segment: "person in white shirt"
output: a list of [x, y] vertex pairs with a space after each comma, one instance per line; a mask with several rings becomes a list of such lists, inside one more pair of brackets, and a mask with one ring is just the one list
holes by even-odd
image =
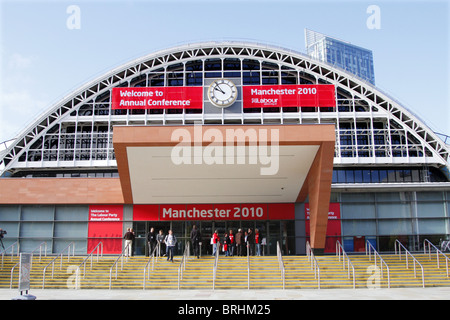
[[166, 247], [167, 261], [171, 260], [173, 263], [173, 257], [175, 245], [177, 241], [175, 234], [174, 236], [172, 230], [169, 230], [169, 232], [166, 236], [164, 240]]

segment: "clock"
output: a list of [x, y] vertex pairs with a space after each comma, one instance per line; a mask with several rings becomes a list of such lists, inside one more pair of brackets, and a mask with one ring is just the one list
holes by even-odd
[[220, 79], [212, 82], [208, 90], [208, 97], [210, 102], [214, 105], [221, 108], [225, 108], [230, 106], [234, 103], [237, 98], [238, 92], [236, 85], [231, 81], [227, 79]]

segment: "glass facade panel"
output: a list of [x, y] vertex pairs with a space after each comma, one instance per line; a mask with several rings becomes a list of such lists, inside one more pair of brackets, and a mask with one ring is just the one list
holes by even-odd
[[410, 204], [408, 203], [378, 203], [377, 206], [377, 215], [379, 219], [386, 218], [386, 219], [393, 218], [411, 218], [411, 211]]
[[375, 219], [375, 205], [373, 204], [367, 204], [357, 203], [353, 204], [347, 203], [341, 203], [341, 215], [342, 219]]
[[0, 213], [1, 221], [16, 221], [20, 220], [19, 215], [20, 211], [19, 211], [17, 206], [0, 206]]
[[448, 224], [442, 219], [419, 219], [418, 222], [418, 233], [421, 234], [426, 234], [430, 235], [439, 234], [448, 234], [449, 230], [448, 229]]
[[20, 225], [20, 236], [24, 238], [28, 238], [51, 239], [53, 235], [53, 222], [40, 222], [37, 221], [33, 222], [22, 222]]
[[76, 223], [70, 222], [55, 222], [55, 224], [54, 237], [59, 238], [81, 238], [86, 239], [87, 237], [88, 231], [88, 227], [87, 223], [81, 222]]
[[421, 218], [422, 217], [445, 217], [446, 212], [445, 211], [445, 206], [443, 202], [427, 202], [423, 203], [418, 201], [417, 206], [417, 217]]
[[407, 219], [390, 219], [388, 220], [379, 220], [378, 223], [378, 235], [380, 236], [393, 235], [391, 236], [407, 235], [411, 235], [413, 234], [412, 227], [412, 221]]
[[362, 235], [366, 236], [367, 235], [376, 235], [376, 221], [374, 220], [342, 220], [342, 236], [345, 236], [349, 235], [353, 236]]
[[28, 205], [22, 207], [22, 211], [21, 220], [28, 221], [53, 221], [54, 217], [54, 206], [28, 206]]
[[58, 206], [56, 207], [55, 216], [55, 220], [72, 221], [87, 221], [88, 219], [88, 206]]

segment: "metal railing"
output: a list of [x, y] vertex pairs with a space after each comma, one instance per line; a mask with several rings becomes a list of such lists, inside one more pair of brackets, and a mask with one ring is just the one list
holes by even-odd
[[93, 259], [94, 251], [96, 251], [97, 257], [97, 264], [99, 261], [99, 250], [101, 250], [100, 255], [102, 258], [103, 256], [103, 244], [104, 243], [100, 242], [94, 248], [91, 252], [76, 269], [76, 276], [75, 289], [79, 289], [80, 283], [79, 281], [81, 266], [84, 266], [83, 273], [83, 279], [85, 278], [86, 272], [86, 262], [90, 259], [91, 264], [90, 265], [90, 269], [92, 272], [93, 263]]
[[428, 245], [428, 247], [429, 257], [431, 261], [431, 247], [433, 247], [436, 251], [436, 255], [437, 267], [439, 270], [440, 266], [440, 261], [439, 257], [440, 253], [444, 258], [446, 263], [446, 273], [448, 278], [449, 276], [449, 264], [450, 258], [447, 256], [433, 244], [427, 239], [425, 239], [423, 243], [424, 250], [424, 254], [428, 253], [426, 251]]
[[20, 266], [20, 262], [19, 262], [13, 266], [11, 270], [10, 279], [10, 289], [12, 289], [13, 280], [13, 276], [14, 270], [19, 264]]
[[315, 279], [317, 279], [318, 283], [318, 289], [320, 289], [320, 268], [316, 258], [309, 243], [309, 241], [307, 241], [306, 244], [306, 251], [308, 258], [309, 263], [310, 261], [311, 269], [315, 271], [314, 272]]
[[51, 265], [52, 265], [52, 278], [53, 280], [54, 272], [54, 264], [57, 259], [60, 258], [60, 270], [62, 270], [62, 264], [64, 252], [67, 250], [68, 254], [68, 263], [70, 260], [70, 247], [72, 247], [72, 256], [74, 256], [75, 247], [75, 243], [73, 242], [72, 242], [67, 246], [46, 266], [43, 271], [43, 280], [42, 289], [46, 288], [45, 287], [46, 272], [48, 267]]
[[369, 261], [371, 261], [372, 251], [373, 251], [374, 260], [375, 262], [375, 266], [378, 267], [377, 262], [377, 256], [380, 261], [381, 278], [384, 278], [383, 265], [384, 265], [387, 271], [388, 284], [388, 288], [390, 288], [390, 270], [387, 264], [377, 251], [369, 241], [367, 239], [365, 248], [366, 254], [367, 255], [369, 255]]
[[183, 280], [183, 273], [185, 270], [186, 264], [190, 256], [190, 242], [188, 241], [186, 241], [185, 248], [183, 255], [181, 259], [180, 265], [178, 269], [178, 290], [180, 289], [182, 278]]
[[34, 249], [31, 253], [31, 266], [32, 266], [34, 258], [34, 252], [36, 252], [39, 248], [39, 262], [41, 262], [42, 251], [42, 247], [45, 246], [44, 255], [46, 258], [47, 254], [47, 242], [43, 242], [39, 244], [39, 246]]
[[161, 244], [158, 242], [150, 256], [149, 260], [144, 268], [143, 277], [143, 288], [145, 291], [146, 287], [146, 274], [148, 274], [148, 281], [150, 278], [150, 263], [151, 265], [151, 271], [155, 270], [154, 269], [154, 261], [158, 262], [158, 258], [160, 254]]
[[214, 262], [213, 269], [213, 291], [215, 288], [215, 284], [217, 272], [217, 268], [218, 264], [219, 253], [220, 249], [219, 250], [219, 245], [217, 245], [217, 249], [216, 249]]
[[17, 247], [17, 256], [19, 256], [19, 242], [17, 241], [15, 242], [2, 251], [1, 255], [2, 257], [2, 270], [3, 268], [3, 267], [4, 256], [7, 252], [10, 248], [11, 250], [11, 261], [13, 261], [14, 251], [14, 247]]
[[277, 241], [277, 256], [280, 270], [281, 274], [281, 277], [283, 285], [283, 289], [285, 289], [285, 268], [282, 256], [280, 245], [279, 241]]
[[[44, 253], [46, 257], [47, 255], [47, 243], [45, 242], [43, 242], [31, 252], [31, 260], [30, 265], [32, 268], [33, 262], [33, 258], [34, 252], [38, 250], [39, 248], [39, 262], [41, 261], [42, 249], [42, 245], [43, 247], [45, 244], [45, 249]], [[10, 289], [12, 289], [13, 279], [14, 271], [16, 267], [20, 265], [20, 261], [12, 267], [10, 274]]]
[[420, 266], [422, 273], [422, 286], [425, 287], [425, 283], [424, 272], [423, 266], [420, 263], [401, 243], [397, 238], [394, 245], [395, 249], [395, 252], [396, 256], [398, 252], [399, 258], [401, 261], [401, 251], [402, 247], [405, 252], [406, 264], [406, 268], [409, 269], [408, 254], [413, 259], [414, 265], [414, 275], [416, 279], [417, 277], [416, 267], [416, 263]]
[[248, 241], [247, 244], [247, 267], [248, 283], [248, 289], [250, 289], [250, 257], [249, 259], [250, 245]]
[[128, 262], [128, 255], [125, 255], [126, 252], [128, 252], [128, 247], [132, 244], [128, 243], [123, 250], [114, 263], [110, 269], [109, 290], [110, 289], [112, 288], [112, 274], [114, 267], [116, 268], [115, 273], [115, 278], [117, 281], [118, 269], [118, 262], [121, 261], [121, 272], [123, 269], [123, 259], [124, 255], [127, 259], [126, 259]]
[[352, 270], [353, 282], [353, 287], [355, 290], [356, 286], [355, 269], [353, 265], [341, 244], [338, 239], [336, 242], [336, 254], [338, 257], [338, 261], [341, 261], [341, 253], [342, 255], [342, 259], [343, 263], [342, 266], [344, 271], [346, 269], [346, 265], [345, 261], [347, 260], [348, 278], [349, 280], [351, 276], [350, 271], [350, 266]]

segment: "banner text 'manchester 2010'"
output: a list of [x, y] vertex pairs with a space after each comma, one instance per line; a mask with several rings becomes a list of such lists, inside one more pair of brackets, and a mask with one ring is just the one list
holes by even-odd
[[[273, 85], [251, 86], [242, 86], [242, 100], [243, 108], [287, 107], [336, 107], [335, 89], [334, 85], [325, 85]], [[112, 109], [203, 109], [204, 87], [123, 87], [121, 88], [113, 88], [111, 101]]]

